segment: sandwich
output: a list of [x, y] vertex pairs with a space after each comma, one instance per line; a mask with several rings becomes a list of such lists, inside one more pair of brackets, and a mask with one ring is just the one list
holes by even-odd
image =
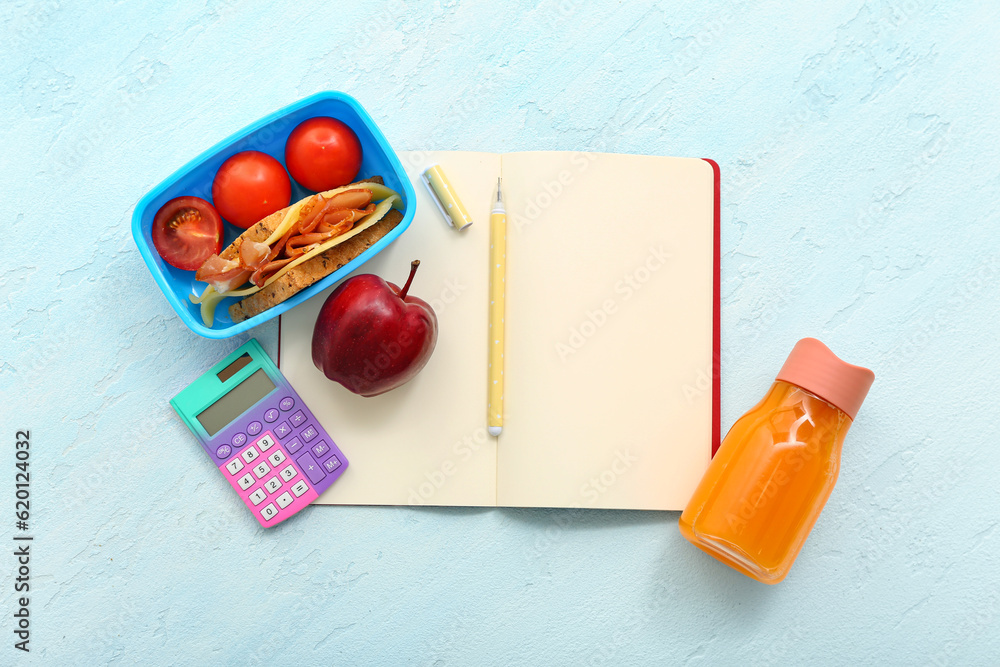
[[269, 309], [344, 266], [396, 227], [402, 220], [402, 200], [397, 193], [384, 185], [381, 177], [375, 177], [309, 196], [268, 216], [249, 228], [220, 253], [212, 255], [196, 272], [196, 279], [209, 283], [201, 295], [190, 297], [193, 303], [200, 304], [202, 318], [207, 327], [213, 325], [216, 307], [224, 298], [233, 297], [241, 299], [228, 308], [232, 322], [241, 322]]

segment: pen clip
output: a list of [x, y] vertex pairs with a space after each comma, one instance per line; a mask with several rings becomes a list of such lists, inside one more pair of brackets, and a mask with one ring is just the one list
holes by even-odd
[[454, 228], [455, 224], [452, 216], [448, 214], [442, 203], [438, 197], [427, 176], [427, 171], [425, 170], [421, 175], [421, 180], [426, 187], [433, 201], [440, 212], [450, 226]]

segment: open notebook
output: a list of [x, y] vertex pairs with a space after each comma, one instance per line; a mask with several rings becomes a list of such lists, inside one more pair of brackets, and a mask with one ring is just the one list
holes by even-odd
[[[311, 336], [316, 317], [331, 288], [280, 317], [279, 367], [351, 461], [347, 473], [315, 502], [329, 504], [579, 507], [664, 510], [682, 510], [707, 466], [718, 437], [718, 171], [714, 163], [699, 159], [559, 152], [495, 154], [467, 152], [399, 153], [417, 189], [417, 213], [409, 230], [360, 270], [401, 285], [412, 259], [422, 260], [410, 293], [432, 304], [440, 321], [438, 345], [426, 367], [409, 384], [375, 398], [361, 398], [325, 378], [311, 361]], [[489, 216], [498, 175], [502, 177], [507, 213], [505, 396], [503, 433], [495, 439], [486, 432]], [[423, 168], [439, 162], [475, 221], [461, 233], [447, 226], [418, 178]]]

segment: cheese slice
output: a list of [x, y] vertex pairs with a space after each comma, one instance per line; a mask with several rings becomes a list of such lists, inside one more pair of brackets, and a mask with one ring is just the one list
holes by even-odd
[[[381, 184], [368, 182], [360, 182], [318, 193], [327, 200], [340, 192], [359, 189], [368, 189], [372, 194], [372, 200], [387, 199], [394, 196], [398, 197], [397, 193], [391, 189]], [[282, 220], [272, 233], [264, 242], [270, 246], [281, 238], [298, 220], [300, 208], [312, 198], [306, 197], [290, 207]]]

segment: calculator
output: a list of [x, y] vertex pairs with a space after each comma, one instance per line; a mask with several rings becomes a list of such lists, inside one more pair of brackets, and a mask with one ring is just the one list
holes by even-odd
[[251, 339], [222, 360], [171, 400], [170, 404], [199, 441], [205, 451], [262, 526], [271, 527], [290, 517], [314, 500], [345, 472], [348, 465], [347, 459], [256, 340]]

